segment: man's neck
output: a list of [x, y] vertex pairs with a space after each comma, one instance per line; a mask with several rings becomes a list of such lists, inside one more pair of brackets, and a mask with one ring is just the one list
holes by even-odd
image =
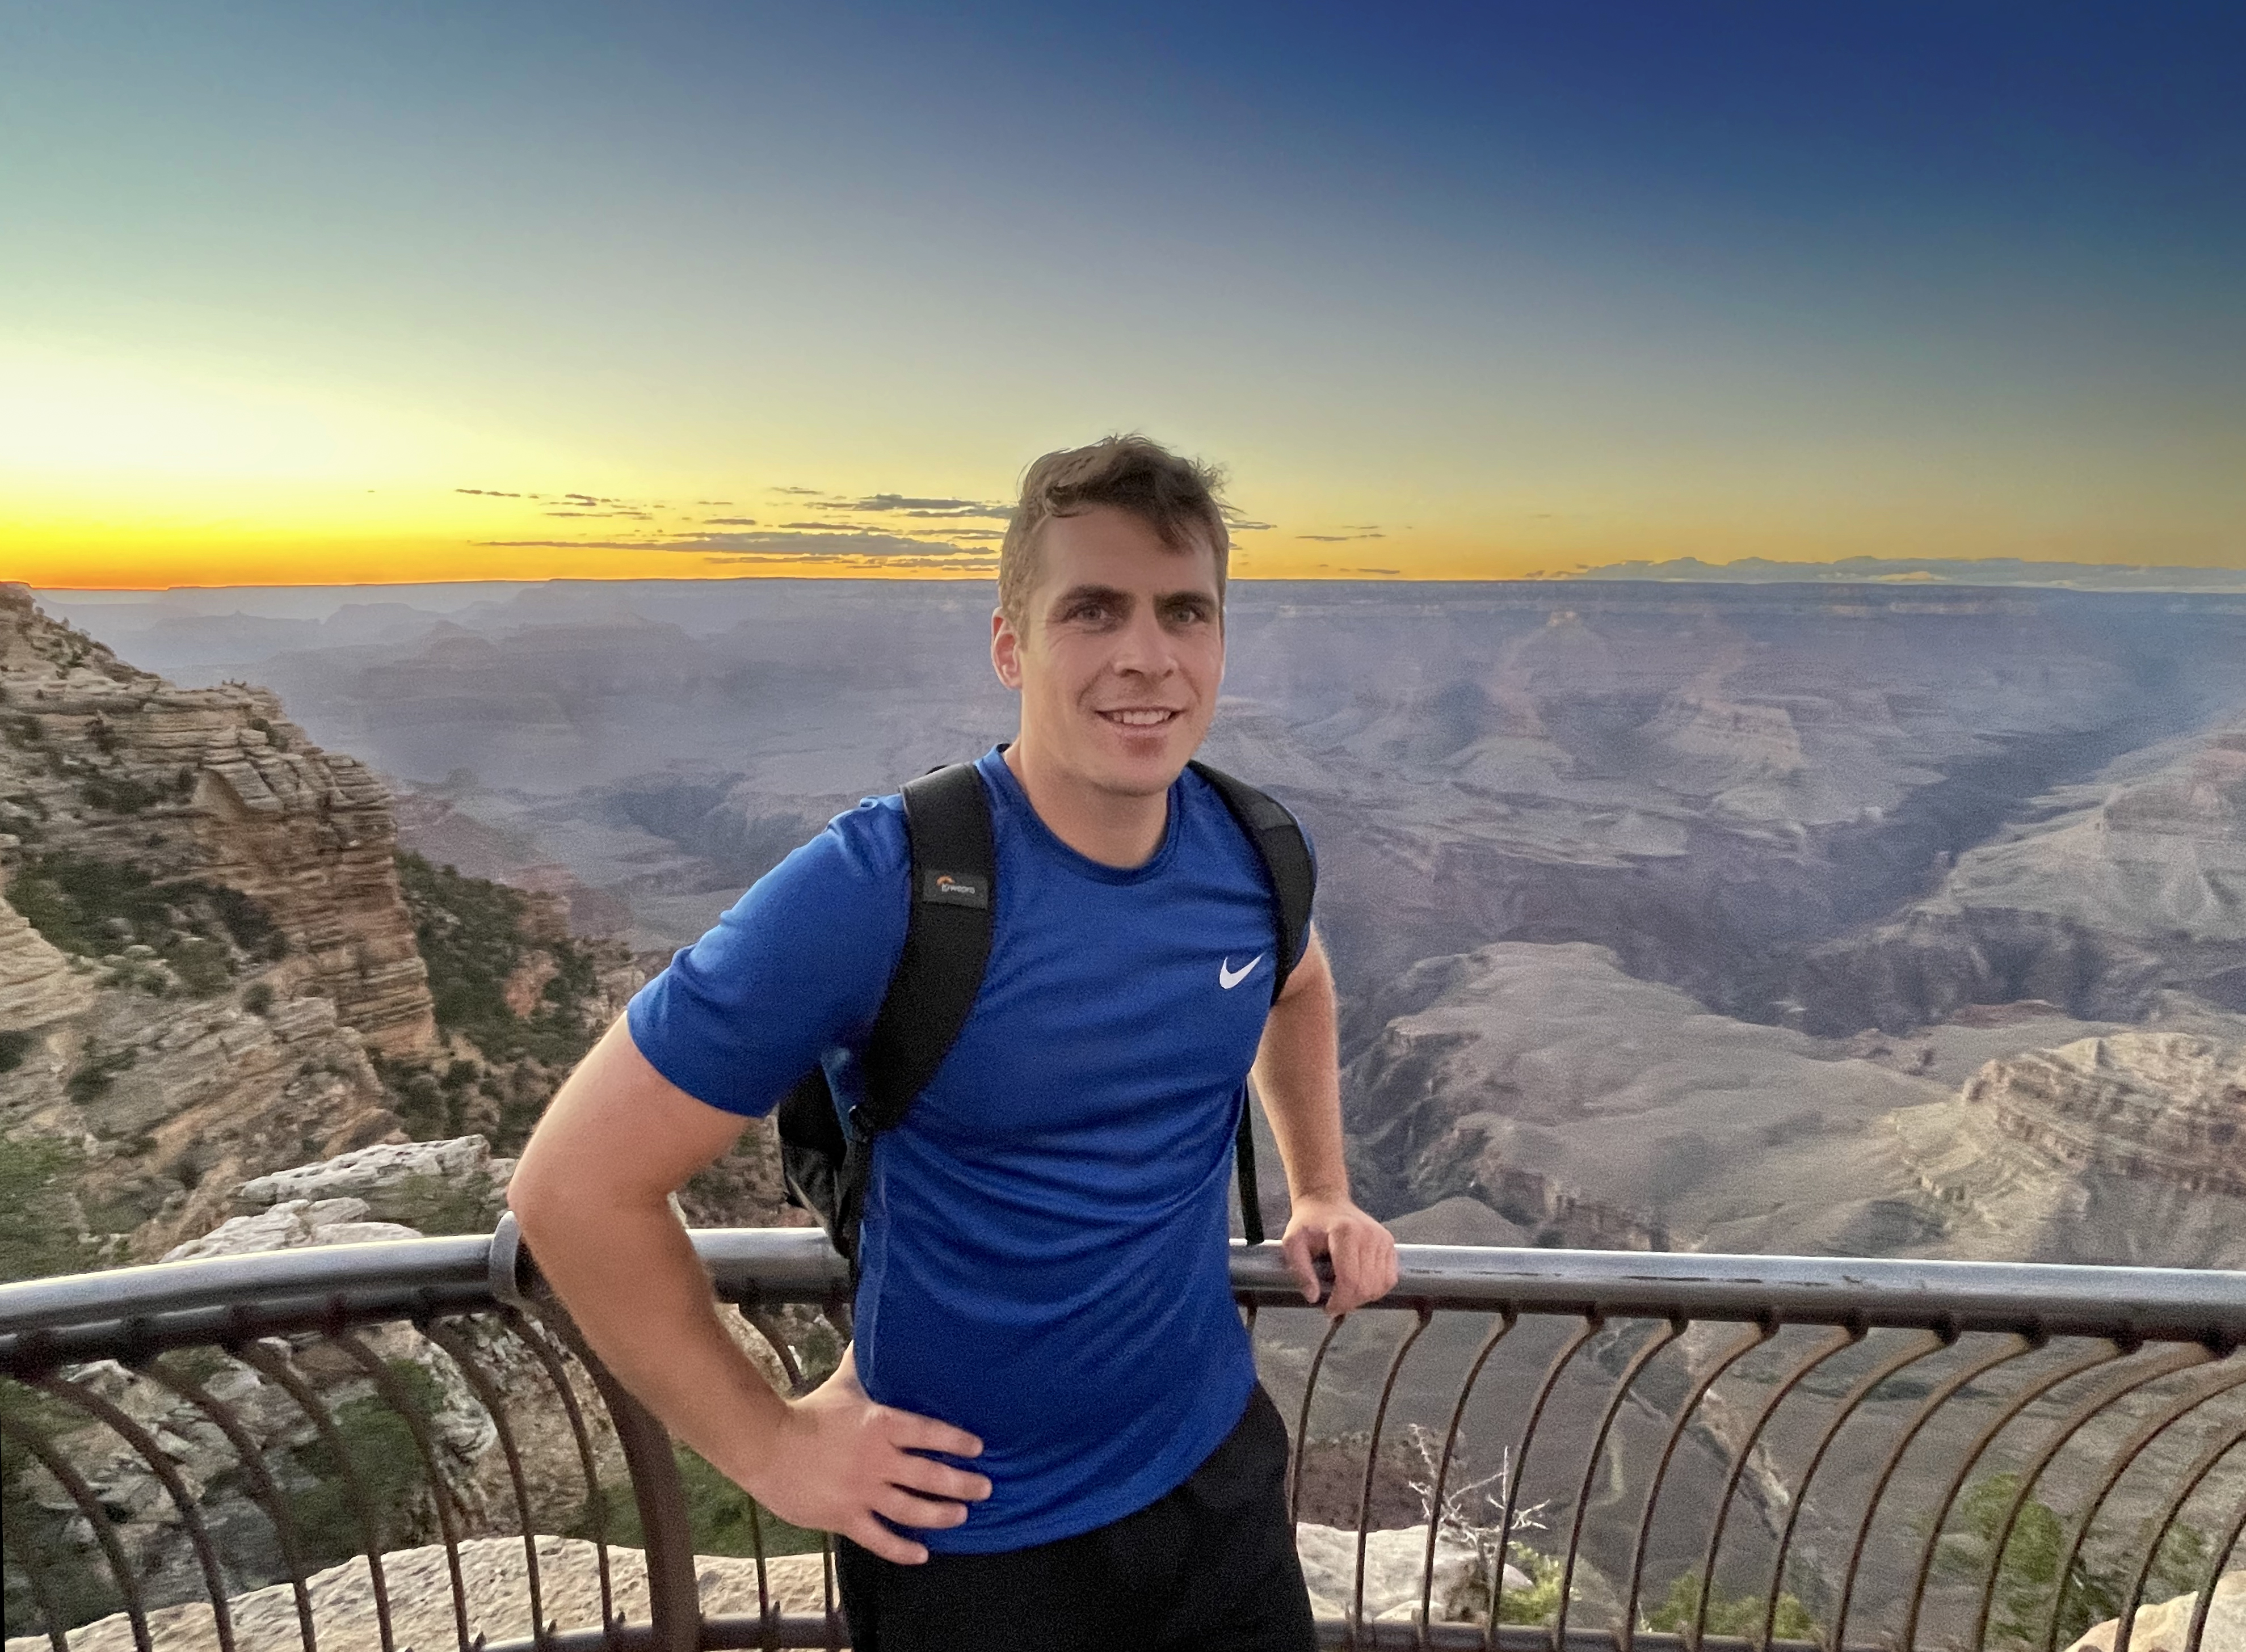
[[1002, 755], [1042, 823], [1069, 847], [1099, 864], [1128, 869], [1146, 863], [1160, 847], [1167, 823], [1167, 791], [1144, 796], [1123, 795], [1093, 788], [1064, 773], [1055, 773], [1019, 740], [1007, 746]]

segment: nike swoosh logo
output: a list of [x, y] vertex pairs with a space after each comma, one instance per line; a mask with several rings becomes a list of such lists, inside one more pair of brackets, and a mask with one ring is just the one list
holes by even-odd
[[1228, 957], [1221, 962], [1219, 976], [1221, 988], [1229, 990], [1249, 976], [1263, 960], [1260, 952], [1250, 962], [1235, 972], [1229, 967]]

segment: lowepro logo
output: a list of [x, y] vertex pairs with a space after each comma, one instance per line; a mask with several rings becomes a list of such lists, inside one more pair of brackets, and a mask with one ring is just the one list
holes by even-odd
[[985, 880], [973, 874], [932, 871], [924, 874], [922, 894], [922, 900], [934, 903], [981, 908], [988, 905], [988, 887]]

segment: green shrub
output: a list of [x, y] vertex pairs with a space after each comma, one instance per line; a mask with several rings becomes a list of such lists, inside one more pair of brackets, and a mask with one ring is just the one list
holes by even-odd
[[262, 1017], [269, 1013], [275, 1001], [275, 991], [269, 983], [261, 982], [253, 984], [244, 992], [242, 1002], [242, 1007], [247, 1012]]
[[[1770, 1608], [1767, 1594], [1754, 1593], [1729, 1595], [1718, 1589], [1710, 1597], [1705, 1628], [1708, 1634], [1760, 1641], [1765, 1615]], [[1699, 1616], [1700, 1578], [1688, 1573], [1676, 1579], [1663, 1602], [1646, 1615], [1646, 1625], [1650, 1629], [1690, 1635]], [[1805, 1641], [1816, 1639], [1816, 1624], [1806, 1605], [1791, 1592], [1780, 1593], [1772, 1631], [1775, 1639]]]
[[70, 1186], [84, 1163], [82, 1152], [74, 1143], [55, 1138], [11, 1136], [0, 1139], [0, 1280], [17, 1281], [80, 1271], [84, 1264], [71, 1208]]
[[231, 979], [226, 951], [220, 943], [204, 937], [188, 936], [167, 948], [164, 956], [187, 991], [197, 996], [211, 996], [225, 989]]
[[96, 776], [81, 780], [77, 790], [85, 806], [99, 811], [124, 814], [137, 814], [173, 795], [172, 786], [131, 776]]
[[[136, 867], [56, 852], [27, 858], [10, 885], [10, 899], [29, 922], [51, 943], [76, 957], [96, 958], [113, 953], [122, 942], [117, 930], [120, 926], [133, 941], [153, 946], [187, 991], [204, 997], [222, 991], [234, 976], [235, 949], [257, 961], [285, 955], [287, 941], [259, 904], [237, 890], [189, 879], [158, 880]], [[165, 978], [155, 972], [128, 969], [118, 984], [161, 992]]]
[[153, 890], [153, 880], [137, 868], [58, 852], [27, 859], [11, 882], [9, 899], [31, 925], [58, 949], [92, 958], [114, 949], [114, 942], [104, 927], [112, 918], [123, 918], [136, 932], [160, 933], [167, 923], [167, 902]]
[[[335, 1426], [385, 1550], [412, 1534], [399, 1528], [418, 1507], [428, 1488], [428, 1476], [408, 1424], [378, 1392], [348, 1401], [334, 1408]], [[296, 1453], [296, 1465], [312, 1482], [291, 1493], [291, 1508], [310, 1567], [324, 1568], [364, 1551], [364, 1539], [343, 1465], [333, 1446], [323, 1435]], [[434, 1377], [415, 1361], [398, 1359], [385, 1363], [410, 1404], [425, 1421], [436, 1411], [441, 1397]]]
[[1508, 1590], [1499, 1601], [1499, 1619], [1502, 1624], [1535, 1625], [1550, 1622], [1556, 1618], [1563, 1573], [1561, 1560], [1525, 1547], [1508, 1547], [1508, 1563], [1518, 1568], [1531, 1579], [1531, 1587], [1525, 1591]]
[[21, 1065], [33, 1042], [32, 1035], [28, 1031], [11, 1029], [0, 1032], [0, 1075], [12, 1071]]
[[273, 962], [287, 956], [289, 942], [261, 905], [239, 890], [221, 886], [196, 885], [195, 889], [234, 943], [251, 957]]
[[[2072, 1540], [2067, 1523], [2041, 1499], [2031, 1497], [2020, 1506], [1998, 1569], [1991, 1634], [1995, 1639], [2038, 1644], [2057, 1591], [2059, 1645], [2071, 1644], [2094, 1623], [2118, 1617], [2132, 1577], [2123, 1567], [2102, 1568], [2079, 1551], [2061, 1581], [2059, 1564]], [[2018, 1474], [2008, 1471], [1988, 1477], [1970, 1488], [1957, 1505], [1964, 1531], [1945, 1536], [1937, 1552], [1938, 1571], [1946, 1577], [1980, 1579], [2003, 1519], [2021, 1490]], [[2148, 1574], [2143, 1600], [2157, 1601], [2201, 1587], [2211, 1546], [2203, 1533], [2181, 1522], [2169, 1529]], [[2127, 1547], [2134, 1556], [2152, 1536], [2147, 1531]]]
[[392, 1057], [377, 1050], [369, 1054], [391, 1105], [414, 1139], [449, 1139], [460, 1134], [466, 1113], [462, 1098], [457, 1092], [448, 1092], [427, 1063], [412, 1057]]
[[154, 946], [175, 965], [177, 950], [191, 938], [234, 946], [255, 958], [276, 959], [285, 955], [287, 941], [258, 903], [239, 891], [192, 879], [155, 880], [137, 867], [57, 851], [26, 858], [11, 881], [9, 898], [30, 924], [58, 949], [83, 957], [100, 957], [118, 948], [112, 922], [121, 920], [135, 940]]
[[[44, 1508], [23, 1482], [37, 1459], [13, 1433], [0, 1435], [0, 1521], [5, 1521], [10, 1560], [0, 1610], [10, 1636], [34, 1634], [33, 1627], [68, 1630], [120, 1610], [123, 1604], [100, 1555], [71, 1540], [67, 1529], [74, 1513]], [[8, 1379], [0, 1379], [0, 1412], [13, 1424], [48, 1438], [68, 1432], [84, 1420], [59, 1403]], [[48, 1625], [23, 1567], [36, 1565], [59, 1621]]]
[[65, 1082], [65, 1092], [71, 1100], [81, 1105], [96, 1099], [111, 1090], [116, 1075], [132, 1067], [138, 1060], [138, 1051], [129, 1047], [104, 1052], [90, 1043], [78, 1067]]
[[[450, 866], [436, 867], [418, 854], [403, 851], [397, 856], [400, 882], [428, 975], [435, 1018], [441, 1031], [466, 1036], [489, 1060], [505, 1062], [526, 1057], [555, 1066], [572, 1066], [590, 1047], [600, 1029], [590, 1025], [586, 1004], [596, 989], [596, 965], [590, 952], [569, 940], [534, 940], [523, 930], [531, 906], [523, 893], [490, 880], [465, 877]], [[506, 982], [533, 949], [550, 955], [557, 970], [542, 989], [541, 1001], [527, 1016], [515, 1015], [505, 1001]]]
[[[766, 1555], [817, 1553], [824, 1547], [824, 1533], [790, 1524], [770, 1512], [688, 1447], [674, 1445], [673, 1450], [682, 1479], [695, 1553], [745, 1558], [755, 1554], [754, 1535], [759, 1528]], [[629, 1481], [616, 1481], [601, 1486], [589, 1497], [578, 1519], [562, 1535], [591, 1538], [596, 1528], [595, 1505], [596, 1499], [605, 1520], [605, 1540], [611, 1544], [644, 1547], [644, 1534]]]

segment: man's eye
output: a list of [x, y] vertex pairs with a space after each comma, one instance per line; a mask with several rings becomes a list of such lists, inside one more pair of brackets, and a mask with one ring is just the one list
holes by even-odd
[[1103, 602], [1086, 602], [1077, 604], [1067, 610], [1065, 616], [1067, 620], [1094, 622], [1106, 619], [1111, 610], [1108, 605]]

